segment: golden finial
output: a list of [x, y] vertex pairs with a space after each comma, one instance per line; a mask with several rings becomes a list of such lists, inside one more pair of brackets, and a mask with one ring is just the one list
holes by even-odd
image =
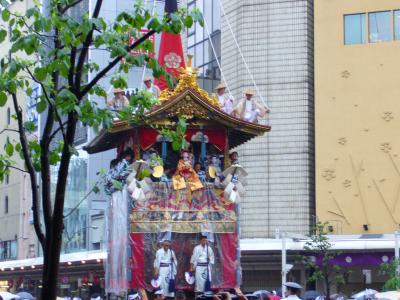
[[204, 90], [200, 88], [197, 82], [197, 74], [200, 69], [192, 67], [193, 59], [193, 55], [188, 55], [187, 57], [186, 68], [179, 68], [178, 71], [180, 74], [178, 83], [176, 87], [172, 90], [166, 89], [162, 91], [158, 100], [162, 103], [167, 100], [176, 95], [188, 87], [195, 91], [204, 99], [214, 106], [220, 108], [219, 101], [215, 97], [211, 96]]
[[180, 68], [177, 70], [182, 74], [197, 75], [197, 74], [199, 70], [198, 68], [193, 68], [192, 65], [193, 59], [193, 55], [188, 54], [187, 56], [186, 69]]

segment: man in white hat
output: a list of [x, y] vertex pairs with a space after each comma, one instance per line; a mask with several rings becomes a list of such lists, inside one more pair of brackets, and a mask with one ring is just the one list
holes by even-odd
[[115, 88], [113, 91], [114, 96], [111, 100], [107, 101], [107, 106], [111, 109], [116, 110], [120, 110], [124, 107], [129, 106], [129, 101], [127, 97], [125, 95], [123, 90], [119, 88]]
[[214, 98], [215, 96], [218, 100], [222, 111], [223, 111], [228, 114], [232, 114], [233, 110], [233, 100], [229, 95], [225, 94], [226, 87], [225, 85], [221, 83], [215, 88], [216, 94], [214, 94]]
[[162, 290], [165, 297], [174, 297], [175, 293], [169, 290], [170, 280], [175, 278], [177, 271], [177, 260], [174, 251], [170, 249], [171, 241], [169, 240], [162, 241], [162, 247], [156, 253], [156, 257], [154, 263], [154, 276], [160, 276], [161, 281], [160, 288]]
[[269, 112], [268, 108], [264, 105], [262, 105], [253, 99], [254, 92], [250, 88], [244, 91], [245, 97], [241, 99], [234, 109], [233, 112], [234, 116], [242, 119], [249, 122], [258, 123], [258, 118], [263, 117]]
[[190, 262], [190, 272], [195, 272], [195, 292], [205, 292], [206, 288], [206, 283], [207, 281], [211, 282], [211, 271], [215, 262], [214, 254], [212, 248], [208, 244], [207, 236], [201, 235], [200, 239], [200, 243], [194, 248], [192, 256]]
[[158, 99], [161, 91], [160, 90], [157, 86], [152, 83], [152, 79], [150, 77], [146, 76], [145, 76], [143, 81], [145, 85], [145, 89], [149, 92], [152, 93], [155, 98]]
[[286, 294], [286, 298], [280, 299], [283, 300], [300, 300], [300, 299], [297, 295], [297, 294], [302, 287], [302, 286], [297, 283], [293, 282], [287, 282], [283, 285], [285, 285], [287, 289]]

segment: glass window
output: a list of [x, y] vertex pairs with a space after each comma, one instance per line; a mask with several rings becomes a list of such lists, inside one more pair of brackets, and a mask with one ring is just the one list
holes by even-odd
[[220, 5], [219, 1], [212, 1], [213, 9], [213, 20], [212, 31], [220, 30], [220, 24], [221, 18], [220, 9]]
[[194, 47], [190, 47], [192, 48], [188, 48], [187, 52], [189, 56], [190, 55], [194, 56]]
[[388, 41], [392, 40], [391, 23], [391, 12], [387, 11], [383, 12], [377, 12], [369, 13], [369, 41], [372, 42], [379, 42]]
[[11, 240], [13, 241], [4, 241], [0, 242], [0, 260], [5, 260], [16, 259], [17, 255], [17, 241], [15, 240]]
[[188, 37], [188, 47], [190, 47], [194, 45], [195, 41], [195, 35], [193, 34], [189, 36]]
[[395, 38], [396, 40], [400, 40], [400, 10], [396, 10], [395, 12], [394, 10], [394, 30]]
[[[193, 26], [189, 28], [188, 31], [188, 35], [194, 34], [195, 30], [195, 26]], [[194, 3], [192, 3], [188, 5], [188, 11], [192, 11], [195, 7]]]
[[214, 57], [212, 50], [211, 43], [210, 45], [209, 40], [207, 40], [203, 43], [204, 45], [204, 58], [203, 63], [206, 63], [214, 59], [213, 57]]
[[195, 58], [195, 67], [198, 67], [204, 63], [203, 54], [203, 43], [201, 43], [195, 46], [196, 49], [195, 50], [194, 60]]
[[361, 44], [365, 43], [365, 33], [366, 29], [365, 20], [365, 14], [354, 14], [352, 15], [345, 15], [344, 18], [344, 25], [345, 43], [346, 45], [357, 44]]
[[[204, 22], [205, 20], [204, 29], [204, 37], [205, 39], [208, 38], [208, 32], [210, 32], [211, 35], [212, 29], [212, 24], [213, 20], [212, 18], [213, 14], [211, 1], [205, 1], [204, 6]], [[207, 28], [206, 26], [207, 24]], [[207, 29], [208, 31], [207, 33]]]

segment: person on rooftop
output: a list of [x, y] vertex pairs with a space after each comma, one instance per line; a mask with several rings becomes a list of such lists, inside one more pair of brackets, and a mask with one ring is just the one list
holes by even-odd
[[117, 110], [116, 111], [120, 110], [124, 107], [130, 106], [129, 105], [129, 101], [127, 97], [125, 95], [124, 90], [123, 90], [119, 88], [115, 88], [113, 91], [114, 97], [111, 99], [107, 101], [107, 107], [108, 107], [113, 110]]
[[269, 110], [266, 106], [259, 103], [253, 98], [254, 93], [250, 88], [244, 91], [245, 97], [241, 99], [234, 109], [233, 113], [235, 117], [240, 118], [248, 122], [257, 123], [259, 118], [265, 117]]
[[146, 90], [151, 93], [154, 97], [154, 98], [158, 99], [160, 95], [161, 92], [158, 86], [154, 85], [151, 78], [147, 76], [145, 76], [143, 81], [145, 85], [145, 90]]
[[221, 83], [215, 88], [216, 94], [213, 95], [218, 99], [222, 111], [223, 111], [228, 114], [232, 114], [233, 110], [233, 99], [229, 95], [225, 93], [226, 87], [227, 86]]

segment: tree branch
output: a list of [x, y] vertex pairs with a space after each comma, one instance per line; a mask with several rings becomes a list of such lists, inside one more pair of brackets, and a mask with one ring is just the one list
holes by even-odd
[[70, 60], [70, 67], [68, 73], [68, 83], [70, 87], [70, 89], [73, 89], [74, 83], [74, 78], [75, 66], [75, 62], [77, 51], [76, 47], [72, 47], [71, 49]]
[[83, 1], [84, 0], [78, 0], [74, 2], [67, 5], [63, 8], [60, 11], [61, 14], [63, 14], [69, 9], [73, 7]]
[[89, 197], [89, 196], [94, 190], [93, 191], [94, 187], [96, 187], [100, 182], [101, 181], [97, 181], [91, 190], [81, 199], [75, 207], [73, 207], [71, 211], [67, 214], [63, 216], [64, 219], [68, 218], [83, 202], [85, 200]]
[[36, 233], [41, 244], [43, 249], [44, 249], [46, 241], [45, 236], [41, 228], [40, 221], [40, 217], [39, 198], [37, 180], [36, 173], [33, 166], [28, 146], [27, 138], [24, 131], [23, 122], [23, 116], [22, 109], [18, 106], [18, 102], [16, 94], [12, 92], [12, 96], [14, 107], [16, 113], [18, 126], [19, 130], [19, 136], [23, 155], [25, 163], [27, 167], [30, 178], [31, 187], [32, 193], [32, 205], [34, 228]]
[[[80, 99], [84, 97], [97, 83], [100, 79], [104, 77], [107, 73], [109, 71], [124, 57], [122, 56], [117, 56], [111, 63], [98, 73], [97, 74], [91, 81], [91, 82], [86, 85], [83, 90], [79, 93], [78, 98]], [[148, 32], [136, 41], [131, 45], [129, 46], [128, 50], [131, 50], [135, 48], [146, 40], [152, 35], [156, 32], [153, 30], [151, 30]]]
[[55, 136], [61, 129], [61, 128], [64, 129], [64, 127], [66, 124], [67, 123], [62, 123], [61, 126], [59, 126], [56, 130], [55, 129], [51, 135], [50, 134], [49, 140], [52, 141]]
[[11, 129], [5, 128], [7, 129], [3, 129], [0, 133], [1, 134], [6, 131], [8, 131], [20, 133], [20, 131], [19, 130]]
[[[88, 34], [82, 46], [82, 48], [79, 57], [76, 69], [77, 71], [76, 77], [75, 79], [76, 93], [79, 93], [81, 85], [81, 81], [83, 72], [83, 66], [87, 56], [89, 50], [89, 46], [90, 46], [93, 40], [93, 32], [94, 34], [95, 25], [92, 25], [92, 28]], [[97, 0], [93, 13], [92, 18], [97, 18], [99, 15], [103, 0]]]
[[49, 106], [51, 107], [53, 112], [55, 113], [56, 117], [61, 129], [64, 140], [65, 138], [65, 133], [63, 129], [63, 126], [61, 126], [62, 123], [61, 118], [56, 108], [51, 101], [46, 89], [45, 88], [42, 82], [36, 79], [34, 75], [30, 70], [29, 68], [25, 68], [32, 79], [34, 81], [40, 85], [43, 91], [43, 93]]
[[8, 165], [7, 164], [6, 168], [10, 168], [18, 170], [22, 172], [30, 174], [29, 173], [29, 172], [20, 168], [14, 166]]

